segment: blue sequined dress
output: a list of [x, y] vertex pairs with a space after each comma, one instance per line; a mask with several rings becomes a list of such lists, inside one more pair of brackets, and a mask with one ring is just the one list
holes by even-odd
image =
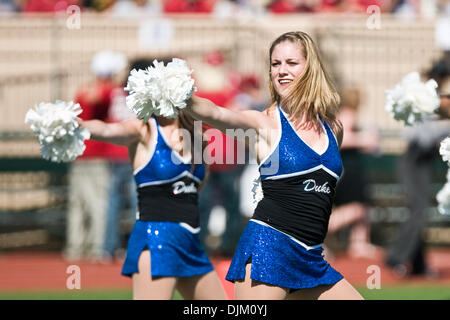
[[226, 277], [230, 281], [245, 279], [245, 265], [251, 261], [251, 271], [250, 278], [257, 281], [293, 290], [333, 284], [344, 278], [324, 260], [322, 244], [327, 232], [329, 217], [331, 212], [336, 185], [342, 173], [342, 163], [336, 138], [327, 123], [322, 123], [324, 131], [328, 134], [328, 148], [320, 155], [305, 143], [297, 133], [282, 109], [278, 106], [278, 116], [280, 132], [279, 141], [270, 155], [262, 161], [259, 169], [264, 197], [258, 204], [252, 218], [248, 223], [241, 237]]
[[139, 272], [138, 263], [141, 252], [148, 248], [151, 256], [151, 277], [188, 277], [204, 274], [212, 271], [213, 267], [200, 244], [199, 235], [200, 230], [199, 221], [197, 188], [205, 176], [205, 169], [203, 165], [192, 166], [190, 160], [186, 160], [170, 148], [155, 118], [151, 118], [152, 127], [156, 128], [152, 143], [148, 162], [143, 166], [135, 170], [134, 175], [137, 186], [139, 211], [137, 215], [137, 219], [128, 242], [126, 257], [122, 269], [122, 275], [129, 276]]

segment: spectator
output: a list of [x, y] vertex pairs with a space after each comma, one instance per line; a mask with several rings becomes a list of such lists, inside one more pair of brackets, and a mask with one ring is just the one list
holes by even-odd
[[249, 75], [242, 77], [237, 94], [235, 95], [233, 103], [235, 109], [244, 110], [257, 110], [262, 111], [266, 107], [267, 103], [267, 99], [262, 94], [260, 80], [256, 76], [252, 75]]
[[213, 11], [214, 18], [221, 19], [228, 19], [236, 16], [240, 9], [236, 2], [237, 1], [217, 1], [214, 6]]
[[312, 13], [317, 12], [320, 8], [320, 6], [321, 0], [295, 0], [294, 2], [298, 3], [297, 4], [297, 11], [301, 13]]
[[166, 13], [211, 13], [214, 8], [215, 0], [163, 0], [163, 11]]
[[17, 12], [21, 11], [21, 6], [19, 2], [20, 1], [8, 0], [0, 0], [0, 12]]
[[127, 16], [148, 15], [160, 15], [162, 11], [162, 6], [160, 1], [150, 0], [117, 0], [111, 8], [110, 13], [114, 16]]
[[298, 10], [295, 0], [274, 0], [269, 4], [268, 9], [271, 12], [276, 14], [293, 13], [297, 12]]
[[320, 8], [321, 3], [320, 0], [273, 0], [269, 7], [269, 11], [276, 13], [312, 13], [318, 11]]
[[270, 4], [271, 0], [237, 0], [240, 10], [247, 13], [259, 15], [259, 14], [263, 14], [267, 13], [267, 9], [269, 4]]
[[396, 2], [395, 6], [393, 8], [393, 12], [397, 17], [406, 18], [413, 18], [419, 15], [420, 13], [420, 3], [416, 0], [401, 0]]
[[23, 11], [31, 13], [34, 12], [65, 12], [67, 8], [71, 5], [76, 5], [80, 7], [83, 6], [81, 2], [77, 0], [28, 0], [24, 6]]
[[[110, 145], [102, 142], [87, 140], [85, 152], [75, 161], [71, 165], [69, 171], [69, 202], [67, 222], [67, 240], [65, 255], [67, 259], [72, 260], [87, 258], [98, 261], [102, 261], [104, 257], [104, 242], [106, 223], [106, 215], [108, 206], [109, 173], [108, 149]], [[97, 119], [107, 121], [113, 91], [119, 86], [114, 80], [114, 75], [122, 69], [126, 63], [115, 53], [105, 51], [95, 54], [91, 64], [91, 69], [96, 78], [94, 83], [88, 84], [77, 92], [75, 100], [82, 107], [81, 119], [86, 120]]]
[[[343, 12], [353, 13], [366, 14], [368, 13], [367, 9], [371, 6], [375, 6], [379, 8], [380, 12], [390, 12], [393, 5], [391, 0], [350, 0], [338, 1], [328, 0], [326, 1], [328, 4], [333, 3], [337, 3], [336, 8]], [[392, 0], [395, 1], [397, 0]]]
[[83, 11], [100, 12], [105, 12], [109, 10], [116, 2], [116, 0], [87, 0], [83, 2]]
[[320, 5], [320, 9], [318, 10], [322, 13], [323, 12], [341, 12], [345, 11], [346, 3], [346, 1], [344, 0], [323, 0]]

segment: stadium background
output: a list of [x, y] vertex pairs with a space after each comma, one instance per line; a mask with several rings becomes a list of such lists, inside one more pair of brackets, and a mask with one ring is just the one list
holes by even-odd
[[[153, 58], [174, 56], [186, 59], [199, 75], [202, 71], [200, 62], [205, 53], [212, 50], [222, 51], [234, 69], [261, 79], [262, 91], [267, 91], [267, 48], [274, 38], [285, 31], [302, 30], [313, 36], [340, 87], [357, 86], [362, 92], [359, 126], [377, 129], [380, 135], [379, 153], [365, 157], [366, 167], [370, 182], [370, 195], [374, 202], [369, 215], [372, 228], [372, 242], [386, 248], [394, 238], [399, 226], [408, 216], [403, 189], [396, 174], [398, 157], [405, 149], [404, 128], [384, 110], [385, 90], [392, 87], [406, 74], [412, 71], [425, 72], [442, 56], [443, 51], [436, 42], [436, 24], [443, 15], [420, 15], [402, 19], [392, 13], [383, 13], [378, 17], [376, 11], [328, 14], [318, 13], [212, 15], [208, 14], [162, 14], [157, 16], [115, 17], [102, 13], [77, 10], [57, 13], [10, 13], [0, 15], [0, 190], [0, 298], [98, 298], [130, 298], [131, 282], [120, 276], [120, 263], [105, 265], [86, 264], [81, 266], [84, 276], [81, 291], [77, 293], [66, 288], [67, 264], [60, 255], [65, 239], [65, 221], [67, 205], [67, 164], [57, 164], [41, 160], [39, 152], [39, 145], [24, 121], [26, 112], [40, 101], [72, 100], [78, 87], [92, 79], [89, 63], [96, 52], [106, 49], [122, 52], [130, 59], [141, 57]], [[403, 299], [450, 298], [450, 217], [440, 215], [436, 209], [436, 200], [432, 199], [427, 237], [432, 265], [439, 267], [445, 277], [439, 281], [423, 279], [397, 280], [384, 269], [382, 260], [353, 260], [337, 255], [335, 267], [362, 289], [366, 286], [368, 265], [379, 265], [382, 269], [382, 290], [365, 290], [367, 297]], [[435, 195], [445, 181], [446, 166], [436, 157], [431, 188]], [[222, 273], [228, 262], [217, 259], [214, 263]], [[122, 221], [122, 232], [129, 232], [133, 221]], [[417, 294], [411, 296], [411, 287], [418, 286]], [[343, 240], [338, 237], [337, 248]], [[107, 295], [117, 289], [120, 293]]]

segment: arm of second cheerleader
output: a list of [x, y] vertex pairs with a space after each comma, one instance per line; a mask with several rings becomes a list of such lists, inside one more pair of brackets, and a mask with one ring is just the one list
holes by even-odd
[[122, 145], [126, 146], [139, 141], [141, 137], [142, 130], [145, 125], [143, 121], [135, 119], [131, 120], [118, 123], [107, 123], [103, 121], [99, 120], [80, 120], [79, 123], [81, 128], [88, 128], [91, 134], [91, 138], [89, 139], [112, 143], [118, 145]]
[[217, 106], [211, 101], [207, 99], [195, 96], [192, 96], [188, 103], [186, 109], [195, 119], [204, 121], [207, 124], [225, 133], [226, 133], [226, 129], [253, 129], [268, 128], [272, 127], [276, 128], [276, 123], [273, 123], [271, 119], [263, 113], [258, 111], [252, 110], [240, 111], [232, 110], [222, 107]]

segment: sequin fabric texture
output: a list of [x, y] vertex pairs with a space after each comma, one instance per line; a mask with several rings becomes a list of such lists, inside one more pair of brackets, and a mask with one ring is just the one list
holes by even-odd
[[261, 180], [271, 177], [307, 171], [317, 167], [322, 166], [327, 169], [329, 173], [333, 173], [338, 178], [342, 173], [342, 163], [336, 139], [328, 124], [324, 123], [324, 127], [328, 137], [328, 144], [326, 150], [321, 154], [319, 154], [307, 145], [295, 131], [282, 110], [278, 107], [282, 133], [277, 148], [260, 167]]
[[205, 169], [204, 165], [197, 165], [193, 173], [191, 175], [191, 163], [182, 158], [179, 154], [171, 149], [162, 133], [158, 123], [155, 118], [151, 118], [155, 128], [157, 128], [153, 143], [153, 150], [149, 156], [149, 161], [142, 167], [137, 169], [134, 173], [136, 183], [138, 187], [163, 183], [171, 180], [184, 174], [187, 175], [199, 183], [205, 178]]
[[[232, 281], [245, 278], [245, 265], [251, 261], [251, 279], [286, 288], [295, 289], [310, 288], [320, 285], [333, 284], [344, 278], [323, 259], [321, 242], [306, 243], [295, 236], [299, 234], [307, 235], [313, 231], [317, 234], [314, 239], [322, 239], [326, 233], [326, 228], [334, 192], [326, 188], [332, 188], [342, 173], [342, 165], [337, 142], [329, 126], [324, 122], [323, 127], [327, 134], [328, 142], [326, 149], [320, 154], [308, 146], [297, 133], [282, 110], [278, 107], [279, 122], [281, 127], [281, 137], [275, 150], [260, 167], [260, 172], [264, 197], [255, 209], [254, 220], [249, 221], [242, 235], [232, 260], [226, 279]], [[304, 185], [305, 179], [323, 179], [320, 187], [310, 189], [308, 183]], [[296, 230], [304, 231], [287, 233]], [[299, 182], [292, 183], [293, 179]]]
[[151, 258], [151, 275], [154, 277], [162, 276], [183, 277], [188, 277], [208, 273], [214, 269], [200, 244], [198, 233], [194, 233], [178, 223], [170, 222], [155, 222], [137, 221], [130, 236], [128, 244], [127, 252], [122, 271], [123, 275], [130, 276], [134, 273], [139, 272], [138, 267], [138, 263], [141, 252], [147, 248], [150, 250]]
[[344, 277], [329, 265], [324, 259], [322, 254], [323, 250], [321, 247], [315, 249], [307, 250], [302, 246], [295, 242], [286, 235], [274, 229], [264, 226], [250, 220], [242, 235], [229, 269], [226, 279], [233, 282], [245, 278], [245, 266], [247, 262], [252, 262], [251, 273], [251, 279], [262, 282], [286, 288], [295, 289], [309, 288], [321, 285], [328, 285], [336, 283]]

